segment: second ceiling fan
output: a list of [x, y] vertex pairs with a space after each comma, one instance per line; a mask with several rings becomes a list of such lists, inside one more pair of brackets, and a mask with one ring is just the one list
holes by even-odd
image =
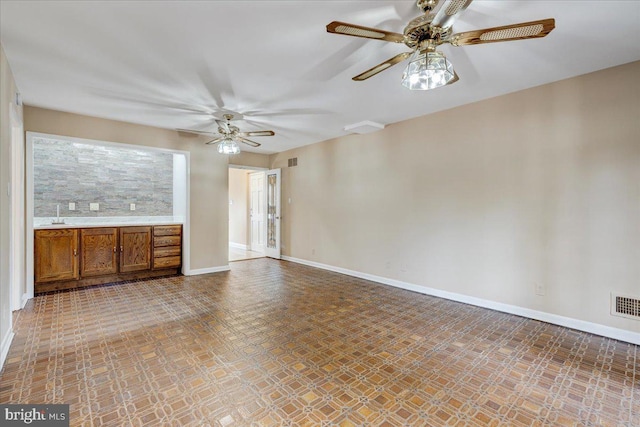
[[439, 0], [417, 0], [416, 4], [424, 14], [412, 20], [407, 24], [402, 34], [336, 21], [327, 24], [327, 32], [332, 33], [406, 44], [412, 51], [399, 54], [354, 77], [354, 81], [363, 81], [410, 57], [410, 61], [402, 76], [402, 85], [413, 90], [423, 90], [436, 88], [456, 82], [458, 78], [450, 61], [440, 52], [435, 49], [445, 43], [458, 46], [489, 43], [545, 37], [555, 28], [555, 22], [553, 18], [459, 33], [452, 33], [452, 25], [473, 0], [445, 0], [437, 12], [433, 12], [438, 5]]

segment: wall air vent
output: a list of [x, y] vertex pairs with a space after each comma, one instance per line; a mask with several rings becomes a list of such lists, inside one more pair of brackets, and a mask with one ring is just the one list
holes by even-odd
[[297, 166], [297, 157], [293, 158], [288, 159], [288, 167], [292, 167]]
[[612, 293], [611, 296], [611, 314], [617, 316], [634, 319], [636, 320], [640, 320], [640, 297], [635, 297], [624, 295]]

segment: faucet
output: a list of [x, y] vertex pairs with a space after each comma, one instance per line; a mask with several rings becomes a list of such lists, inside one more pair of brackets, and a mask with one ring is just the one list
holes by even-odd
[[61, 219], [60, 216], [60, 204], [57, 204], [56, 213], [56, 219], [52, 221], [52, 224], [65, 224], [65, 223], [64, 219]]

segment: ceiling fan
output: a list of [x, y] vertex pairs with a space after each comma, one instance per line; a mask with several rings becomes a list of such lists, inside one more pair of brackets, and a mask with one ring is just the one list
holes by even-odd
[[274, 132], [270, 130], [265, 130], [241, 132], [239, 128], [231, 123], [234, 117], [234, 114], [223, 114], [224, 120], [215, 120], [218, 125], [217, 133], [213, 132], [199, 131], [184, 129], [177, 129], [180, 131], [199, 134], [210, 135], [216, 136], [210, 141], [206, 142], [207, 145], [218, 144], [218, 153], [225, 154], [236, 154], [240, 152], [240, 148], [237, 142], [243, 143], [253, 147], [259, 147], [261, 144], [247, 138], [247, 137], [264, 136], [275, 136]]
[[410, 57], [402, 78], [402, 85], [412, 90], [427, 90], [454, 83], [459, 79], [450, 61], [440, 52], [435, 49], [446, 42], [454, 46], [461, 46], [544, 37], [555, 28], [555, 20], [552, 18], [453, 34], [452, 27], [455, 21], [470, 4], [473, 0], [445, 0], [436, 12], [439, 0], [417, 0], [416, 5], [424, 14], [413, 19], [406, 26], [402, 34], [358, 25], [335, 21], [327, 25], [327, 31], [331, 33], [401, 43], [413, 50], [399, 54], [354, 77], [354, 81], [363, 81]]

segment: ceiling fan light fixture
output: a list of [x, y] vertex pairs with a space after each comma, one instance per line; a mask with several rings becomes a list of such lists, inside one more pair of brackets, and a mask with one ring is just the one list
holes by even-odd
[[428, 90], [437, 88], [448, 84], [454, 79], [455, 75], [453, 65], [441, 52], [434, 51], [430, 51], [426, 50], [416, 50], [409, 59], [409, 62], [402, 75], [402, 85], [411, 90]]
[[237, 142], [231, 139], [226, 139], [218, 143], [218, 153], [223, 154], [231, 155], [240, 153], [240, 148]]

